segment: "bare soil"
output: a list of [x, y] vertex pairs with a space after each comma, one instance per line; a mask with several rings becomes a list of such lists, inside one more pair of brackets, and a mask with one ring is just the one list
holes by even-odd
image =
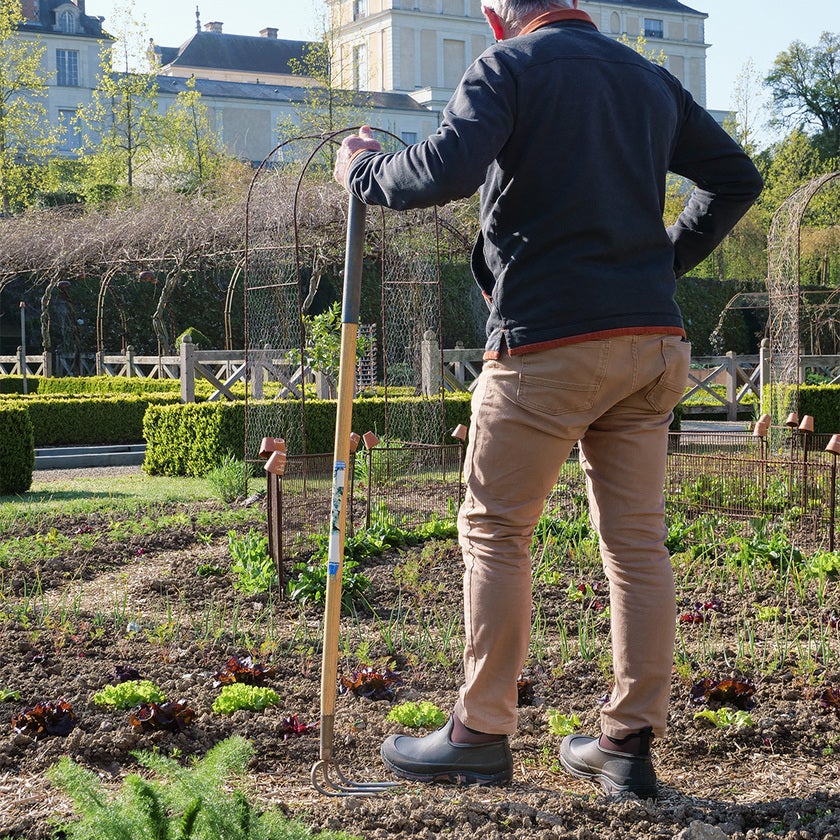
[[[655, 763], [662, 787], [659, 800], [609, 799], [597, 787], [564, 774], [557, 761], [560, 738], [548, 730], [547, 709], [580, 716], [583, 731], [597, 732], [599, 699], [610, 690], [606, 622], [599, 623], [600, 652], [559, 665], [555, 647], [527, 667], [535, 692], [534, 704], [521, 707], [519, 731], [511, 743], [516, 766], [514, 783], [498, 788], [404, 785], [378, 797], [327, 798], [313, 790], [309, 773], [319, 753], [317, 730], [284, 740], [283, 719], [293, 714], [306, 723], [319, 720], [321, 606], [304, 609], [267, 594], [247, 597], [233, 589], [231, 575], [201, 576], [197, 570], [204, 564], [229, 567], [226, 540], [220, 535], [208, 545], [188, 529], [162, 532], [117, 545], [102, 540], [90, 551], [43, 561], [38, 568], [20, 563], [2, 571], [4, 623], [0, 635], [0, 688], [18, 691], [21, 699], [0, 703], [0, 837], [40, 840], [53, 836], [50, 818], [71, 818], [70, 802], [46, 782], [45, 770], [66, 754], [117, 787], [122, 776], [139, 768], [131, 751], [154, 749], [186, 758], [203, 755], [212, 745], [235, 733], [250, 738], [256, 749], [246, 784], [250, 794], [265, 806], [277, 806], [315, 828], [339, 828], [365, 838], [669, 838], [840, 838], [840, 716], [822, 710], [818, 697], [827, 686], [840, 687], [840, 672], [818, 667], [805, 673], [794, 664], [768, 675], [734, 673], [757, 682], [753, 727], [718, 729], [697, 719], [688, 694], [695, 678], [730, 676], [737, 642], [736, 605], [768, 596], [719, 586], [713, 591], [682, 590], [684, 604], [716, 596], [724, 606], [715, 617], [723, 647], [712, 653], [714, 664], [673, 673], [670, 733], [655, 745]], [[380, 631], [399, 603], [405, 608], [407, 641], [441, 616], [460, 614], [461, 561], [454, 541], [386, 553], [362, 568], [372, 582], [369, 608], [344, 619], [341, 668], [350, 672], [362, 658], [381, 668], [390, 663], [403, 676], [396, 700], [427, 699], [449, 712], [461, 678], [458, 659], [430, 641], [428, 657], [418, 655], [419, 646], [390, 662]], [[93, 695], [111, 681], [117, 665], [131, 665], [172, 699], [184, 699], [196, 713], [195, 721], [181, 733], [134, 731], [127, 714], [96, 706]], [[382, 738], [402, 727], [385, 719], [392, 703], [341, 694], [337, 701], [336, 752], [345, 774], [358, 781], [388, 778], [378, 754]], [[227, 718], [210, 711], [218, 690], [212, 677], [230, 657], [250, 655], [277, 669], [267, 684], [280, 694], [283, 703], [262, 713], [237, 712]], [[35, 737], [13, 731], [12, 718], [37, 702], [67, 699], [78, 719], [68, 736]], [[572, 634], [576, 621], [564, 586], [542, 591], [542, 607], [548, 626], [563, 623]], [[821, 602], [782, 605], [791, 611], [840, 611], [835, 581]], [[54, 523], [60, 534], [105, 526], [103, 522], [65, 517]], [[36, 579], [44, 590], [24, 621], [13, 609], [31, 597]]]

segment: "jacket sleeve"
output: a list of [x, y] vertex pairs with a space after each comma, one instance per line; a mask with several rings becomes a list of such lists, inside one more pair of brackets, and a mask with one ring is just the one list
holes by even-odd
[[367, 204], [380, 205], [399, 210], [429, 207], [472, 195], [484, 181], [488, 168], [505, 144], [513, 128], [514, 80], [502, 65], [487, 51], [469, 68], [443, 113], [441, 125], [433, 136], [396, 153], [363, 152], [350, 163], [347, 180], [349, 191]]
[[674, 268], [677, 277], [682, 276], [712, 252], [756, 200], [763, 187], [762, 178], [751, 160], [741, 148], [689, 94], [685, 93], [686, 99], [683, 122], [671, 160], [670, 170], [693, 181], [696, 185], [678, 219], [668, 230], [675, 252]]

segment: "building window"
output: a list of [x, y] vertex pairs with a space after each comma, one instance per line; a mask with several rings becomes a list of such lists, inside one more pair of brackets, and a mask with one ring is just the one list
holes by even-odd
[[357, 90], [366, 90], [368, 85], [367, 47], [364, 43], [353, 47], [353, 87]]
[[401, 139], [408, 145], [414, 145], [417, 141], [417, 132], [403, 131], [401, 134]]
[[353, 19], [356, 20], [367, 16], [367, 0], [353, 0]]
[[65, 152], [77, 152], [81, 147], [81, 138], [75, 127], [76, 109], [59, 109], [59, 150]]
[[644, 36], [647, 38], [664, 38], [664, 32], [663, 21], [659, 19], [646, 19], [644, 21]]
[[59, 28], [61, 32], [72, 34], [76, 33], [76, 18], [74, 14], [68, 11], [65, 11], [61, 13], [59, 20]]
[[57, 76], [56, 81], [57, 85], [72, 87], [79, 86], [78, 60], [79, 54], [77, 50], [64, 50], [60, 49], [56, 51], [56, 64]]
[[612, 12], [610, 20], [610, 31], [616, 34], [621, 31], [620, 17], [617, 12]]

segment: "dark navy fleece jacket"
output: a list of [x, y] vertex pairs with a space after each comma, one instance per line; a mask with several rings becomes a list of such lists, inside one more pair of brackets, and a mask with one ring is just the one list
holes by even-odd
[[[438, 131], [429, 138], [396, 154], [361, 152], [350, 163], [347, 187], [364, 202], [399, 209], [433, 206], [472, 194], [481, 184], [480, 235], [473, 254], [473, 275], [490, 302], [486, 350], [493, 357], [506, 346], [512, 355], [587, 339], [639, 333], [684, 334], [681, 315], [674, 299], [675, 279], [706, 258], [756, 199], [763, 183], [750, 159], [670, 73], [604, 35], [578, 13], [576, 19], [557, 21], [490, 47], [471, 65], [446, 108]], [[668, 229], [662, 220], [667, 172], [684, 176], [697, 184], [678, 220]]]

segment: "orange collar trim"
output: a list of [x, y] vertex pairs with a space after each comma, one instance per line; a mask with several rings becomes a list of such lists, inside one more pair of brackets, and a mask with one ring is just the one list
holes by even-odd
[[572, 20], [585, 22], [597, 28], [591, 17], [584, 11], [577, 9], [557, 9], [559, 10], [544, 13], [533, 19], [520, 30], [519, 35], [523, 35], [528, 34], [544, 26], [554, 22]]

